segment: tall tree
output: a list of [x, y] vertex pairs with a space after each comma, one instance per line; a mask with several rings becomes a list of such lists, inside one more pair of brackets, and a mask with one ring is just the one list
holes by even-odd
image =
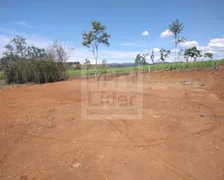
[[177, 45], [182, 42], [186, 41], [186, 39], [182, 36], [183, 37], [179, 37], [180, 33], [182, 32], [184, 28], [183, 23], [182, 23], [177, 19], [173, 22], [171, 22], [173, 23], [169, 25], [169, 30], [173, 33], [175, 42], [175, 59], [176, 57]]
[[110, 36], [111, 37], [106, 31], [106, 27], [99, 22], [97, 21], [93, 21], [92, 24], [92, 29], [91, 31], [82, 33], [83, 40], [82, 45], [90, 49], [92, 52], [94, 56], [96, 64], [97, 65], [98, 56], [99, 46], [101, 44], [109, 46], [110, 45], [109, 40]]

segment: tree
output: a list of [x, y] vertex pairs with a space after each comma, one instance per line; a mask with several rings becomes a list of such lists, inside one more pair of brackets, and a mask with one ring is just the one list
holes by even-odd
[[24, 37], [20, 36], [17, 36], [11, 40], [10, 43], [5, 46], [6, 51], [3, 54], [5, 58], [5, 60], [8, 59], [16, 59], [20, 58], [36, 60], [38, 59], [42, 59], [46, 57], [47, 55], [45, 49], [36, 47], [34, 46], [27, 46], [26, 40]]
[[45, 49], [44, 48], [40, 48], [33, 46], [27, 48], [26, 56], [28, 59], [37, 60], [43, 59], [47, 57], [47, 53]]
[[70, 57], [73, 50], [72, 48], [68, 46], [57, 41], [53, 41], [53, 44], [49, 47], [47, 51], [49, 58], [57, 62], [59, 62], [66, 63]]
[[27, 42], [26, 44], [26, 39], [24, 37], [20, 36], [17, 36], [11, 40], [10, 43], [10, 44], [5, 45], [6, 52], [3, 53], [3, 55], [8, 56], [13, 56], [24, 57], [26, 50], [27, 47], [26, 46]]
[[102, 60], [102, 67], [106, 67], [106, 65], [107, 61], [106, 60]]
[[86, 59], [85, 58], [85, 63], [84, 64], [86, 67], [86, 69], [90, 69], [91, 67], [91, 65], [90, 60]]
[[160, 51], [160, 59], [158, 60], [162, 60], [164, 63], [167, 57], [168, 58], [170, 53], [172, 52], [170, 50], [162, 49], [164, 48], [160, 49], [159, 53]]
[[184, 56], [186, 60], [186, 62], [189, 62], [189, 58], [194, 58], [194, 62], [195, 60], [196, 62], [198, 57], [202, 57], [201, 51], [196, 48], [198, 47], [195, 46], [190, 48], [189, 48], [185, 50], [184, 55]]
[[108, 33], [104, 32], [106, 31], [106, 27], [99, 22], [97, 21], [93, 21], [92, 24], [92, 29], [91, 31], [82, 33], [83, 40], [82, 45], [88, 48], [89, 48], [90, 52], [91, 50], [93, 54], [97, 65], [98, 55], [99, 45], [101, 44], [109, 46], [110, 45], [109, 40], [110, 36], [111, 37]]
[[15, 53], [14, 47], [10, 44], [8, 44], [3, 47], [7, 50], [4, 52], [3, 51], [3, 55], [6, 56], [13, 56]]
[[146, 57], [150, 54], [148, 53], [144, 54], [142, 56], [142, 65], [147, 65], [148, 64], [146, 60]]
[[24, 58], [25, 58], [26, 52], [27, 51], [26, 40], [24, 37], [20, 36], [17, 36], [10, 40], [9, 44], [8, 44], [4, 46], [5, 50], [3, 53], [3, 57], [1, 59], [1, 63], [3, 67], [5, 67], [11, 62], [13, 62], [19, 59]]
[[135, 64], [138, 65], [146, 65], [147, 64], [146, 57], [150, 54], [148, 53], [146, 54], [144, 54], [140, 55], [142, 54], [137, 54], [136, 58], [135, 59]]
[[150, 56], [152, 62], [154, 65], [154, 50], [152, 50], [152, 52]]
[[20, 84], [29, 82], [40, 83], [52, 82], [64, 80], [68, 79], [66, 68], [67, 64], [62, 62], [66, 62], [68, 55], [67, 57], [66, 51], [63, 51], [62, 48], [64, 46], [52, 46], [49, 53], [44, 50], [46, 49], [42, 49], [32, 46], [27, 46], [26, 39], [20, 36], [17, 36], [11, 40], [9, 44], [5, 46], [6, 52], [4, 52], [4, 55], [0, 62], [3, 66], [5, 77], [7, 83], [16, 83]]
[[184, 50], [182, 49], [180, 49], [179, 53], [178, 51], [178, 56], [181, 62], [183, 60], [184, 54]]
[[183, 30], [184, 28], [183, 23], [182, 23], [177, 19], [173, 22], [171, 22], [173, 23], [169, 25], [169, 30], [173, 33], [175, 42], [175, 57], [176, 59], [176, 55], [177, 45], [182, 42], [184, 42], [187, 40], [182, 36], [183, 37], [179, 37], [179, 35]]
[[135, 64], [138, 65], [140, 64], [141, 58], [141, 54], [137, 54], [135, 60]]
[[213, 58], [213, 54], [208, 52], [203, 55], [205, 59], [206, 58], [212, 59]]

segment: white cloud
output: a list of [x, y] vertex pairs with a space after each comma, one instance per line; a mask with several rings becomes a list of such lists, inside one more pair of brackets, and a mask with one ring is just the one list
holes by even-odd
[[143, 32], [142, 35], [145, 36], [149, 36], [149, 32], [147, 30]]
[[133, 46], [138, 47], [136, 46], [141, 47], [146, 47], [146, 43], [144, 42], [126, 42], [119, 44], [122, 46]]
[[214, 59], [217, 58], [217, 59], [222, 58], [224, 58], [224, 38], [213, 38], [215, 39], [211, 39], [208, 44], [207, 46], [202, 46], [198, 48], [204, 53], [207, 52], [213, 53], [214, 57]]
[[22, 20], [15, 23], [20, 26], [22, 26], [28, 28], [33, 28], [35, 27], [30, 25], [25, 21]]
[[165, 38], [168, 37], [173, 36], [173, 34], [168, 28], [166, 31], [162, 32], [160, 36], [161, 38]]
[[210, 47], [217, 48], [224, 48], [224, 38], [214, 38], [216, 39], [211, 39], [209, 42], [208, 46]]
[[199, 45], [197, 41], [186, 41], [179, 44], [181, 47], [189, 48], [194, 46], [198, 47]]
[[152, 50], [156, 53], [158, 53], [160, 50], [160, 48], [155, 48]]

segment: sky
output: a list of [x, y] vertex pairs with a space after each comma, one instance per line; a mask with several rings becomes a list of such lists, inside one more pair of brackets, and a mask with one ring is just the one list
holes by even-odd
[[[95, 0], [32, 0], [0, 0], [0, 58], [4, 51], [4, 47], [15, 35], [20, 35], [26, 38], [29, 45], [34, 45], [43, 48], [45, 48], [52, 44], [53, 39], [59, 41], [67, 45], [72, 47], [74, 51], [68, 61], [77, 61], [84, 62], [85, 58], [89, 59], [94, 63], [93, 56], [89, 50], [81, 44], [82, 40], [81, 33], [91, 30], [91, 22], [95, 20], [100, 22], [107, 27], [106, 31], [111, 35], [110, 46], [100, 46], [99, 62], [105, 59], [110, 63], [134, 62], [135, 57], [138, 53], [151, 52], [153, 49], [156, 53], [156, 60], [159, 56], [158, 49], [163, 48], [171, 50], [172, 52], [168, 61], [173, 61], [174, 53], [174, 48], [173, 35], [168, 30], [169, 25], [177, 18], [184, 24], [184, 31], [180, 34], [188, 40], [184, 43], [180, 44], [177, 50], [196, 46], [204, 52], [212, 52], [215, 58], [224, 58], [224, 0], [189, 0], [185, 1], [177, 0], [159, 0], [155, 1], [143, 0], [115, 0], [111, 1]], [[150, 61], [150, 58], [146, 60]]]

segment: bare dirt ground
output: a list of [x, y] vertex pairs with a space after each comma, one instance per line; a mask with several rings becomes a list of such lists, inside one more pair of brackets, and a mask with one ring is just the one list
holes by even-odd
[[[141, 106], [140, 119], [129, 119], [130, 115], [114, 118], [112, 114], [99, 113], [102, 109], [98, 108], [98, 115], [89, 115], [89, 117], [97, 117], [99, 120], [87, 120], [83, 114], [82, 105], [89, 101], [82, 83], [88, 80], [79, 79], [63, 82], [49, 84], [22, 86], [0, 91], [0, 179], [20, 180], [41, 179], [68, 180], [72, 179], [79, 180], [162, 180], [166, 179], [179, 180], [224, 180], [224, 174], [224, 95], [224, 68], [219, 69], [182, 71], [169, 71], [140, 75], [142, 82], [139, 87], [143, 94], [139, 94], [134, 109]], [[117, 77], [118, 86], [116, 91], [131, 93], [129, 88], [123, 86], [127, 80], [127, 76]], [[110, 89], [111, 83], [115, 82], [116, 77], [105, 85], [102, 79], [98, 81], [99, 87], [94, 90]], [[128, 83], [136, 83], [132, 77], [133, 82]]]

